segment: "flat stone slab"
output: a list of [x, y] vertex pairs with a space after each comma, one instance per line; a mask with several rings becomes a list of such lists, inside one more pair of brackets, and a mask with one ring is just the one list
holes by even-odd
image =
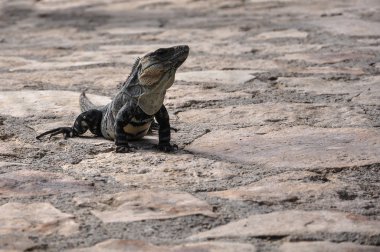
[[372, 59], [375, 60], [375, 55], [368, 53], [357, 52], [335, 53], [320, 53], [314, 52], [316, 53], [305, 52], [307, 53], [288, 53], [282, 56], [277, 58], [278, 59], [291, 61], [292, 60], [304, 61], [316, 64], [333, 64], [345, 61], [349, 61], [370, 60]]
[[209, 87], [208, 86], [192, 85], [173, 85], [167, 92], [164, 104], [168, 107], [172, 106], [176, 108], [192, 106], [190, 105], [204, 102], [220, 101], [230, 99], [248, 99], [252, 97], [252, 95], [248, 93], [242, 91], [228, 92], [224, 92], [217, 89], [213, 86]]
[[255, 246], [248, 244], [243, 243], [223, 242], [212, 241], [210, 242], [188, 243], [177, 245], [154, 245], [143, 241], [135, 240], [124, 240], [110, 239], [97, 244], [91, 247], [74, 249], [67, 251], [74, 252], [108, 252], [106, 251], [121, 252], [129, 251], [138, 252], [203, 252], [215, 252], [219, 251], [230, 252], [255, 252], [256, 250]]
[[[42, 115], [68, 115], [71, 113], [80, 113], [79, 102], [79, 97], [80, 93], [69, 91], [46, 90], [40, 91], [25, 90], [23, 91], [4, 91], [0, 92], [0, 114], [10, 115], [16, 117], [22, 117]], [[102, 96], [88, 94], [89, 98], [96, 104], [106, 104], [110, 102], [110, 98]]]
[[289, 30], [284, 30], [272, 31], [261, 33], [252, 38], [254, 39], [261, 40], [275, 39], [284, 38], [295, 38], [302, 39], [307, 37], [308, 33], [294, 29], [287, 29]]
[[91, 212], [105, 223], [116, 222], [130, 222], [154, 219], [167, 219], [198, 214], [214, 217], [217, 215], [212, 212], [212, 207], [204, 201], [200, 200], [188, 193], [176, 191], [150, 190], [139, 190], [133, 191], [123, 192], [111, 195], [104, 195], [99, 198], [93, 198], [83, 197], [75, 199], [77, 205], [84, 206], [93, 203], [104, 209], [102, 210], [92, 210]]
[[217, 227], [213, 229], [190, 236], [189, 240], [208, 239], [242, 237], [275, 236], [309, 235], [323, 232], [328, 234], [341, 233], [345, 232], [366, 235], [380, 235], [380, 222], [367, 219], [367, 217], [350, 213], [327, 211], [311, 211], [289, 210], [287, 211], [274, 212], [267, 214], [252, 215], [247, 218], [232, 222], [222, 226]]
[[236, 130], [219, 130], [213, 131], [197, 139], [192, 143], [186, 149], [194, 153], [199, 153], [203, 155], [210, 155], [237, 162], [247, 163], [261, 165], [272, 168], [301, 169], [331, 168], [361, 166], [380, 162], [380, 134], [378, 130], [374, 129], [346, 128], [332, 129], [334, 128], [318, 128], [301, 126], [298, 126], [258, 135], [257, 133], [259, 129], [256, 127], [249, 127]]
[[240, 70], [208, 70], [204, 71], [182, 72], [176, 73], [176, 80], [179, 80], [188, 82], [211, 83], [227, 84], [232, 85], [237, 85], [242, 84], [255, 78], [254, 71]]
[[263, 42], [259, 42], [255, 41], [254, 48], [254, 49], [259, 51], [260, 53], [275, 54], [293, 54], [297, 53], [306, 52], [308, 53], [317, 51], [323, 47], [323, 44], [308, 44], [304, 43], [300, 44], [289, 44], [281, 45]]
[[[275, 129], [281, 128], [281, 125], [291, 125], [308, 123], [313, 126], [320, 127], [334, 128], [338, 127], [367, 126], [371, 126], [371, 121], [363, 114], [361, 109], [351, 107], [332, 104], [321, 104], [273, 103], [262, 103], [257, 104], [234, 106], [228, 106], [221, 108], [206, 108], [201, 110], [197, 109], [188, 110], [178, 113], [177, 115], [181, 121], [198, 125], [218, 126], [225, 125], [256, 126], [271, 125]], [[274, 121], [278, 124], [273, 125]]]
[[197, 157], [189, 154], [180, 154], [170, 155], [163, 153], [154, 153], [154, 156], [151, 152], [137, 151], [139, 152], [122, 155], [112, 152], [98, 154], [90, 159], [85, 159], [77, 164], [68, 164], [63, 166], [64, 170], [77, 173], [79, 177], [89, 178], [96, 177], [109, 177], [126, 186], [133, 186], [137, 188], [150, 189], [180, 190], [184, 189], [189, 190], [207, 183], [216, 183], [223, 180], [227, 181], [237, 174], [234, 165], [226, 162]]
[[60, 173], [43, 172], [39, 171], [23, 170], [19, 170], [17, 171], [0, 174], [0, 197], [24, 197], [42, 195], [48, 195], [66, 193], [92, 191], [93, 187], [83, 181], [79, 181], [69, 176], [64, 175]]
[[279, 251], [284, 252], [295, 252], [293, 251], [302, 252], [349, 252], [353, 251], [358, 252], [379, 252], [379, 247], [374, 246], [362, 245], [348, 242], [336, 243], [325, 241], [317, 241], [315, 242], [287, 242], [283, 244], [279, 247]]
[[[0, 250], [33, 251], [64, 251], [70, 249], [81, 251], [167, 251], [171, 252], [262, 251], [370, 251], [379, 244], [380, 199], [380, 16], [380, 0], [248, 0], [244, 1], [154, 0], [127, 1], [117, 0], [0, 0], [0, 216]], [[79, 112], [79, 95], [83, 89], [96, 105], [105, 105], [127, 77], [136, 58], [158, 49], [186, 43], [190, 48], [189, 57], [178, 70], [175, 83], [167, 92], [164, 103], [169, 112], [171, 125], [179, 131], [171, 131], [171, 142], [180, 146], [174, 153], [162, 153], [151, 145], [158, 143], [158, 131], [130, 144], [139, 148], [131, 153], [115, 153], [115, 143], [87, 132], [84, 136], [64, 140], [61, 134], [38, 142], [34, 136], [53, 128], [72, 125]], [[61, 214], [69, 214], [63, 216], [39, 206], [43, 202]], [[212, 232], [194, 240], [185, 240], [190, 236], [202, 235], [206, 231]], [[75, 228], [65, 228], [70, 220]], [[11, 207], [5, 203], [21, 205]]]
[[30, 248], [35, 247], [37, 244], [30, 239], [24, 235], [9, 234], [7, 235], [0, 235], [0, 251], [3, 252], [21, 252], [25, 251]]
[[65, 236], [69, 236], [77, 232], [79, 225], [74, 220], [74, 216], [70, 214], [64, 213], [54, 207], [49, 203], [35, 203], [27, 204], [11, 202], [0, 206], [0, 235], [14, 234], [33, 235], [47, 235], [55, 233]]
[[329, 17], [313, 21], [310, 21], [311, 24], [319, 26], [325, 30], [331, 33], [336, 34], [343, 34], [349, 36], [380, 36], [380, 28], [377, 22], [366, 21], [362, 19], [348, 18], [340, 16], [336, 17]]
[[335, 196], [337, 191], [346, 187], [346, 184], [336, 179], [329, 181], [325, 181], [315, 173], [304, 171], [291, 171], [268, 177], [248, 185], [221, 191], [209, 192], [208, 195], [234, 200], [245, 200], [268, 203], [276, 203], [286, 201], [296, 201], [301, 202], [311, 198], [319, 198], [323, 196], [325, 198]]
[[288, 61], [284, 61], [282, 62], [278, 62], [278, 63], [283, 69], [289, 73], [305, 74], [310, 75], [338, 75], [336, 74], [342, 75], [346, 75], [357, 76], [357, 77], [365, 75], [366, 73], [364, 69], [360, 67], [351, 67], [330, 65], [324, 66], [293, 66], [288, 64]]
[[360, 104], [371, 105], [377, 105], [380, 98], [380, 77], [376, 76], [372, 76], [360, 81], [347, 82], [339, 81], [326, 81], [322, 79], [314, 77], [300, 78], [279, 78], [277, 86], [281, 89], [286, 90], [295, 90], [299, 92], [305, 92], [320, 95], [328, 95], [335, 94], [346, 95], [347, 99], [351, 99], [352, 101]]

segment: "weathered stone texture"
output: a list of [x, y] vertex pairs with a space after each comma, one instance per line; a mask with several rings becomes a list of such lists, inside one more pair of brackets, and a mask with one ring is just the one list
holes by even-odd
[[[380, 0], [222, 0], [137, 0], [1, 0], [0, 5], [0, 251], [235, 251], [377, 251], [380, 244], [380, 76]], [[160, 153], [152, 146], [158, 142], [157, 131], [139, 141], [130, 143], [138, 148], [134, 153], [116, 154], [114, 143], [86, 132], [83, 137], [64, 139], [59, 135], [38, 141], [36, 135], [53, 128], [72, 125], [80, 110], [77, 102], [83, 90], [96, 105], [103, 105], [109, 102], [127, 76], [136, 58], [150, 51], [179, 44], [188, 44], [191, 48], [188, 58], [178, 71], [174, 85], [166, 94], [165, 103], [170, 115], [171, 126], [179, 130], [171, 133], [172, 141], [180, 147], [175, 153]]]
[[139, 252], [194, 252], [215, 252], [219, 251], [232, 252], [255, 252], [256, 250], [254, 246], [250, 244], [226, 242], [209, 242], [191, 243], [187, 243], [180, 245], [176, 245], [166, 246], [164, 245], [158, 246], [146, 243], [147, 242], [132, 240], [107, 240], [92, 247], [79, 249], [70, 250], [70, 252], [88, 252], [92, 251], [97, 252], [105, 251], [124, 252], [128, 251]]
[[279, 247], [279, 251], [284, 252], [291, 252], [295, 251], [304, 252], [348, 252], [352, 251], [359, 252], [374, 252], [379, 251], [379, 247], [373, 246], [369, 246], [343, 242], [344, 243], [321, 242], [294, 242], [292, 243], [285, 243]]
[[229, 224], [212, 229], [208, 231], [193, 235], [188, 239], [207, 239], [223, 237], [243, 237], [272, 236], [307, 235], [319, 232], [334, 234], [335, 233], [355, 233], [373, 236], [380, 234], [380, 226], [378, 221], [371, 221], [363, 216], [346, 213], [330, 211], [310, 211], [288, 210], [290, 211], [275, 212], [267, 214], [254, 215], [244, 219], [229, 223]]
[[63, 213], [48, 203], [33, 203], [29, 204], [15, 203], [10, 202], [0, 206], [1, 215], [0, 216], [0, 235], [12, 234], [39, 235], [47, 235], [55, 233], [66, 236], [68, 236], [78, 231], [78, 224], [73, 219], [73, 215], [65, 213]]
[[99, 198], [92, 199], [87, 196], [83, 198], [77, 198], [76, 203], [80, 206], [92, 205], [90, 204], [94, 202], [97, 207], [95, 207], [102, 210], [92, 210], [93, 214], [106, 223], [111, 222], [129, 222], [153, 219], [163, 219], [172, 218], [189, 215], [201, 214], [213, 217], [217, 217], [212, 211], [212, 207], [205, 202], [198, 199], [185, 192], [141, 190], [143, 191], [133, 191], [123, 192], [113, 195], [105, 195]]
[[217, 130], [203, 136], [195, 140], [187, 149], [191, 152], [211, 155], [237, 162], [242, 162], [252, 164], [259, 164], [269, 168], [278, 168], [297, 169], [304, 168], [308, 169], [361, 166], [380, 162], [380, 135], [378, 130], [370, 129], [344, 128], [333, 129], [298, 126], [277, 131], [271, 131], [262, 133], [258, 127], [251, 127], [234, 130]]

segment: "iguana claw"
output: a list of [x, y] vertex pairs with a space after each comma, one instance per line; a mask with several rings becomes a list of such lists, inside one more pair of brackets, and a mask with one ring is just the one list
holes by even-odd
[[164, 152], [172, 152], [178, 150], [178, 146], [175, 144], [172, 145], [168, 143], [166, 144], [160, 144], [153, 146], [157, 149]]
[[116, 153], [128, 153], [133, 152], [134, 149], [137, 149], [137, 147], [129, 145], [123, 145], [121, 146], [116, 146]]

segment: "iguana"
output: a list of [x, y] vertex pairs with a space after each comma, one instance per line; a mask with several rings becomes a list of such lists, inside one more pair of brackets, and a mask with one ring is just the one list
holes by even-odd
[[159, 142], [157, 146], [159, 150], [167, 152], [174, 150], [178, 146], [170, 144], [170, 126], [168, 113], [163, 103], [164, 98], [167, 89], [171, 87], [174, 81], [176, 71], [182, 64], [186, 60], [189, 53], [189, 47], [186, 45], [181, 45], [168, 48], [161, 48], [142, 57], [137, 59], [129, 76], [111, 102], [103, 107], [96, 107], [86, 96], [83, 91], [80, 97], [80, 105], [82, 113], [77, 117], [72, 127], [61, 127], [50, 130], [41, 134], [36, 137], [37, 139], [50, 134], [50, 137], [62, 133], [65, 139], [71, 137], [76, 137], [83, 134], [89, 129], [93, 134], [115, 141], [116, 147], [116, 152], [122, 153], [129, 152], [135, 147], [131, 146], [127, 141], [139, 139], [146, 135], [155, 118], [159, 126]]

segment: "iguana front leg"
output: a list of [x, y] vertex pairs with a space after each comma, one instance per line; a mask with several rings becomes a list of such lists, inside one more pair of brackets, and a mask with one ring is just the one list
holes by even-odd
[[126, 103], [118, 112], [115, 119], [115, 136], [116, 152], [119, 153], [126, 153], [131, 152], [133, 148], [134, 149], [137, 148], [128, 144], [127, 135], [125, 131], [124, 132], [124, 127], [130, 123], [134, 115], [134, 114], [136, 107], [131, 103]]
[[41, 134], [36, 137], [39, 141], [42, 137], [50, 134], [49, 138], [62, 133], [65, 139], [72, 137], [76, 137], [85, 133], [88, 129], [94, 134], [98, 136], [102, 136], [101, 132], [101, 128], [102, 112], [96, 109], [92, 109], [84, 112], [79, 115], [76, 119], [72, 127], [61, 127], [47, 131]]
[[170, 144], [171, 136], [171, 129], [169, 119], [169, 115], [164, 105], [163, 104], [159, 111], [155, 114], [155, 117], [159, 125], [159, 142], [157, 146], [158, 149], [165, 152], [170, 152], [179, 148], [176, 144], [173, 145]]

